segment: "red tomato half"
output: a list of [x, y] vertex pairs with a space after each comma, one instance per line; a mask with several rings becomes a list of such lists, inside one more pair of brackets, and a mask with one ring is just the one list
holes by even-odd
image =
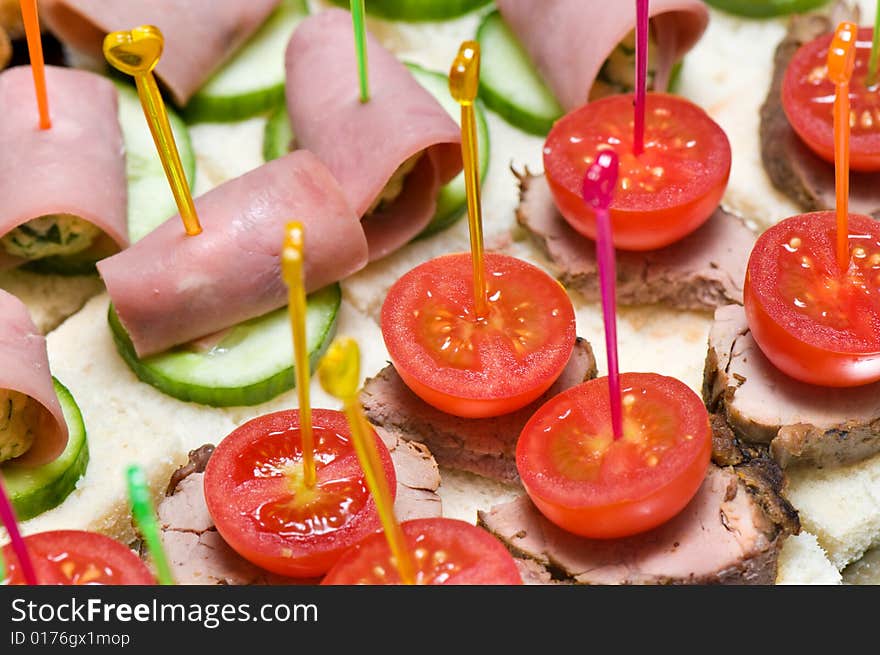
[[817, 212], [789, 218], [770, 228], [757, 240], [749, 260], [744, 291], [745, 308], [751, 332], [762, 351], [777, 368], [794, 378], [812, 384], [837, 387], [862, 385], [880, 380], [880, 224], [866, 216], [849, 214], [850, 267], [846, 273], [841, 273], [836, 260], [836, 215], [832, 212]]
[[[326, 572], [346, 549], [381, 528], [377, 510], [366, 485], [365, 478], [350, 440], [347, 420], [341, 412], [319, 409], [312, 412], [318, 482], [312, 490], [304, 485], [299, 415], [297, 410], [278, 412], [251, 420], [235, 430], [218, 445], [205, 470], [204, 486], [208, 509], [225, 541], [244, 558], [265, 569], [289, 577], [316, 577]], [[392, 493], [396, 488], [396, 477], [390, 454], [382, 441], [373, 433], [383, 462], [385, 475]]]
[[[154, 585], [156, 581], [144, 562], [128, 547], [106, 536], [92, 532], [68, 530], [38, 533], [25, 537], [25, 543], [34, 566], [37, 581], [42, 585]], [[3, 547], [3, 555], [7, 569], [6, 579], [0, 580], [0, 584], [26, 585], [16, 556], [10, 544]]]
[[638, 158], [632, 154], [634, 96], [630, 94], [610, 96], [590, 103], [564, 116], [552, 128], [544, 147], [544, 163], [547, 179], [559, 210], [574, 229], [592, 239], [596, 238], [595, 216], [582, 199], [583, 179], [599, 150], [614, 148], [620, 157], [619, 177], [611, 212], [614, 243], [617, 248], [628, 250], [652, 250], [674, 243], [698, 228], [716, 211], [725, 190], [731, 169], [731, 148], [725, 132], [698, 106], [682, 98], [664, 94], [647, 94], [645, 150]]
[[[501, 543], [485, 530], [459, 520], [437, 518], [406, 521], [401, 526], [417, 567], [417, 585], [521, 585], [522, 580], [514, 559]], [[391, 553], [384, 533], [376, 533], [345, 553], [322, 581], [322, 585], [385, 585], [402, 584], [397, 571], [391, 560]]]
[[391, 288], [383, 305], [381, 323], [384, 340], [395, 368], [410, 389], [428, 403], [447, 413], [467, 417], [482, 417], [503, 415], [527, 405], [546, 391], [560, 374], [570, 358], [576, 336], [574, 311], [570, 300], [560, 284], [541, 270], [519, 259], [499, 254], [487, 254], [485, 259], [490, 309], [487, 317], [479, 320], [474, 314], [471, 254], [453, 254], [433, 259], [408, 272]]
[[[792, 58], [783, 81], [782, 98], [783, 107], [790, 124], [807, 146], [828, 162], [834, 163], [833, 114], [835, 86], [827, 77], [827, 57], [833, 34], [826, 34], [802, 46]], [[851, 115], [850, 166], [855, 171], [880, 171], [880, 85], [866, 86], [866, 82], [873, 30], [869, 28], [861, 28], [858, 33], [855, 66], [850, 86]]]
[[519, 473], [530, 498], [547, 518], [569, 532], [592, 538], [614, 538], [630, 536], [658, 526], [679, 513], [695, 495], [705, 477], [711, 454], [711, 434], [707, 410], [698, 396], [679, 380], [654, 374], [626, 373], [621, 376], [623, 402], [624, 436], [615, 442], [612, 432], [607, 378], [599, 378], [568, 389], [545, 403], [524, 428], [517, 445], [516, 460]]

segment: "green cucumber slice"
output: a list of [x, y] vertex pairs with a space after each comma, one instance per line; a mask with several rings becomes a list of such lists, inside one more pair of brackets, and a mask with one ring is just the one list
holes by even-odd
[[[414, 22], [440, 20], [452, 18], [468, 13], [491, 2], [491, 0], [369, 0], [365, 5], [367, 12], [373, 15], [392, 20], [400, 20]], [[332, 0], [333, 3], [339, 6], [348, 8], [351, 0]]]
[[89, 452], [85, 428], [80, 410], [70, 392], [58, 380], [53, 379], [54, 384], [69, 431], [69, 438], [66, 448], [58, 458], [51, 462], [38, 468], [30, 469], [7, 467], [0, 469], [7, 493], [20, 521], [28, 520], [59, 505], [75, 488], [85, 471], [89, 461]]
[[309, 13], [305, 0], [284, 0], [280, 5], [235, 57], [225, 64], [198, 92], [189, 102], [183, 112], [189, 122], [231, 122], [245, 119], [266, 111], [283, 102], [285, 78], [284, 56], [287, 45], [294, 30]]
[[804, 13], [822, 6], [828, 4], [829, 0], [706, 0], [706, 4], [730, 13], [753, 18], [763, 18], [779, 16], [794, 13]]
[[[126, 146], [126, 167], [128, 183], [128, 222], [130, 241], [134, 243], [144, 237], [178, 211], [148, 125], [136, 90], [130, 85], [114, 80], [119, 92], [119, 118]], [[169, 107], [168, 115], [185, 173], [192, 188], [195, 183], [196, 160], [186, 123]]]
[[[187, 347], [179, 347], [145, 359], [139, 359], [129, 338], [111, 305], [108, 319], [118, 351], [138, 378], [165, 393], [181, 400], [219, 407], [256, 405], [269, 400], [295, 386], [292, 338], [286, 307], [232, 327], [212, 349], [204, 351], [196, 351]], [[313, 369], [332, 338], [341, 301], [341, 288], [335, 283], [308, 296], [306, 322], [310, 359]]]
[[511, 124], [529, 133], [544, 136], [550, 131], [554, 122], [564, 114], [563, 109], [532, 63], [524, 49], [498, 12], [494, 11], [485, 17], [478, 29], [477, 36], [483, 54], [480, 92], [483, 100], [487, 106]]
[[[432, 235], [449, 227], [463, 216], [466, 205], [466, 193], [463, 173], [440, 190], [435, 216], [431, 222], [417, 238], [422, 238]], [[289, 121], [286, 107], [282, 104], [270, 115], [265, 128], [263, 151], [266, 162], [289, 153], [294, 137]], [[415, 64], [406, 64], [422, 86], [432, 94], [457, 122], [460, 122], [460, 109], [449, 93], [447, 77], [440, 73], [426, 70]], [[478, 102], [476, 108], [481, 175], [484, 180], [488, 172], [490, 157], [490, 138], [484, 107]]]
[[[126, 149], [126, 168], [128, 188], [128, 224], [130, 240], [133, 244], [177, 212], [177, 206], [169, 187], [136, 91], [132, 86], [117, 79], [112, 80], [118, 91], [118, 116]], [[71, 256], [52, 256], [22, 264], [22, 269], [39, 274], [71, 276], [96, 274], [95, 263], [108, 255], [107, 244], [96, 243], [95, 247]], [[185, 172], [192, 186], [195, 180], [196, 162], [186, 123], [169, 107], [168, 114]]]

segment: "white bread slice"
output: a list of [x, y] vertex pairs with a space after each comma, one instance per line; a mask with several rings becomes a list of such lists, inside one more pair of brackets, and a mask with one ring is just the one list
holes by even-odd
[[778, 570], [776, 583], [780, 585], [837, 585], [842, 583], [841, 575], [837, 568], [830, 562], [815, 536], [807, 532], [801, 532], [800, 534], [789, 538], [785, 541], [779, 557]]

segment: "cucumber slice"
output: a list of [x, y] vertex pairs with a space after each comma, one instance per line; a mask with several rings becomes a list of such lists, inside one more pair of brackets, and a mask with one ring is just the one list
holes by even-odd
[[[472, 11], [489, 3], [492, 0], [369, 0], [365, 5], [367, 12], [373, 15], [392, 20], [400, 20], [414, 22], [440, 20], [456, 17]], [[351, 0], [332, 0], [333, 3], [339, 6], [348, 8]]]
[[565, 112], [537, 71], [520, 43], [504, 21], [499, 12], [495, 11], [486, 16], [478, 29], [477, 36], [483, 54], [481, 82], [481, 97], [487, 106], [511, 124], [529, 133], [545, 137], [555, 122]]
[[[145, 359], [139, 359], [129, 338], [111, 305], [108, 317], [115, 343], [120, 354], [139, 379], [167, 394], [181, 400], [219, 407], [255, 405], [269, 400], [295, 386], [292, 338], [286, 307], [234, 326], [211, 350], [197, 351], [182, 346]], [[310, 360], [313, 368], [332, 338], [341, 301], [341, 288], [335, 283], [308, 296], [306, 322]]]
[[7, 493], [20, 521], [28, 520], [59, 505], [75, 489], [78, 482], [85, 472], [89, 459], [89, 452], [84, 424], [80, 410], [70, 392], [57, 380], [53, 379], [54, 384], [69, 431], [69, 438], [66, 448], [58, 458], [48, 464], [32, 469], [7, 467], [0, 470]]
[[[145, 236], [178, 211], [136, 91], [132, 86], [114, 80], [119, 92], [119, 118], [126, 146], [126, 165], [128, 184], [128, 222], [130, 241], [134, 243]], [[195, 184], [196, 161], [188, 130], [182, 119], [169, 108], [169, 119], [183, 166], [191, 187]]]
[[[466, 193], [463, 173], [440, 190], [435, 216], [431, 222], [417, 238], [423, 238], [434, 234], [452, 225], [463, 215], [466, 205]], [[294, 139], [285, 105], [280, 105], [270, 116], [265, 127], [263, 153], [267, 162], [289, 153]], [[449, 93], [447, 77], [440, 73], [426, 70], [415, 64], [406, 64], [418, 82], [437, 99], [456, 121], [460, 122], [460, 109]], [[490, 157], [490, 141], [487, 120], [482, 105], [478, 102], [476, 108], [481, 175], [484, 180], [488, 172]]]
[[294, 30], [309, 13], [305, 0], [284, 0], [280, 5], [235, 57], [225, 64], [199, 91], [189, 102], [183, 112], [188, 122], [231, 122], [245, 119], [266, 111], [283, 101], [285, 79], [284, 56], [287, 45]]

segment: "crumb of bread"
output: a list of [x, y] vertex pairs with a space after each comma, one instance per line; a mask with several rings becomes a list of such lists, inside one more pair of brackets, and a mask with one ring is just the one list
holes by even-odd
[[799, 512], [802, 525], [808, 532], [815, 534], [833, 564], [839, 569], [858, 559], [873, 546], [880, 545], [880, 454], [863, 462], [847, 466], [822, 469], [798, 468], [788, 470], [789, 482], [786, 495]]
[[779, 557], [778, 570], [776, 584], [783, 585], [802, 585], [806, 584], [835, 585], [841, 584], [841, 574], [828, 558], [815, 536], [807, 532], [802, 532], [798, 535], [790, 537], [785, 541]]
[[16, 270], [0, 273], [0, 287], [21, 299], [27, 307], [36, 326], [42, 333], [48, 333], [81, 308], [87, 300], [101, 292], [104, 286], [97, 275], [64, 276], [54, 275], [45, 275]]
[[876, 585], [880, 584], [880, 548], [874, 548], [866, 553], [861, 559], [848, 566], [843, 573], [843, 578], [844, 584], [861, 585]]

